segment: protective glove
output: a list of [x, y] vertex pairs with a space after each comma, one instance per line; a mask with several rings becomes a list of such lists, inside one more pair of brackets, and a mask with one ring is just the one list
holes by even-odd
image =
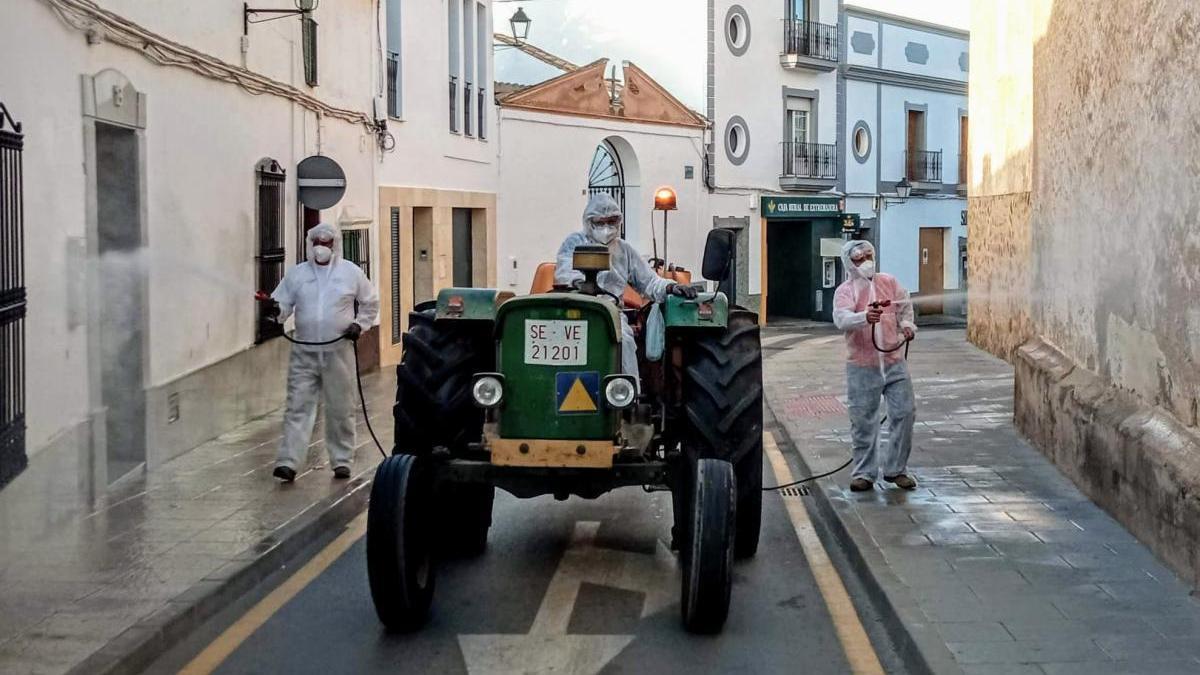
[[255, 293], [255, 299], [263, 304], [263, 313], [266, 318], [271, 319], [277, 319], [281, 313], [280, 304], [264, 292], [260, 291]]
[[669, 289], [670, 294], [689, 300], [693, 300], [697, 298], [698, 292], [695, 288], [689, 285], [674, 283]]
[[356, 323], [351, 323], [344, 333], [344, 336], [353, 341], [357, 341], [362, 332], [362, 327]]

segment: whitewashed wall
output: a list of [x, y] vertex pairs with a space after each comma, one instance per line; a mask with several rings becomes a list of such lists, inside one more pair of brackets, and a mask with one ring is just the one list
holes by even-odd
[[[84, 260], [68, 257], [68, 249], [84, 240], [86, 214], [81, 76], [109, 68], [121, 71], [148, 100], [144, 137], [150, 330], [146, 388], [157, 386], [251, 348], [256, 330], [252, 295], [256, 280], [255, 163], [265, 156], [278, 160], [288, 171], [285, 233], [292, 262], [295, 249], [295, 163], [319, 151], [336, 159], [347, 172], [348, 190], [341, 204], [323, 215], [333, 220], [345, 209], [369, 216], [375, 212], [375, 140], [359, 126], [328, 118], [318, 123], [315, 115], [283, 99], [249, 95], [235, 86], [153, 64], [135, 52], [106, 42], [89, 47], [83, 34], [65, 26], [43, 2], [19, 2], [6, 4], [0, 27], [0, 96], [25, 129], [26, 281], [31, 295], [28, 320], [28, 446], [31, 453], [88, 416], [88, 376]], [[242, 2], [158, 3], [112, 0], [105, 7], [175, 41], [291, 84], [336, 106], [369, 112], [378, 80], [373, 9], [367, 4], [322, 8], [314, 14], [320, 25], [320, 87], [304, 86], [298, 18], [251, 26], [245, 62], [240, 48]]]
[[[401, 1], [401, 83], [403, 102], [400, 118], [389, 120], [389, 129], [396, 139], [396, 149], [384, 157], [379, 175], [380, 185], [495, 192], [498, 179], [497, 155], [499, 144], [494, 102], [490, 1], [470, 3], [487, 9], [485, 54], [487, 61], [486, 140], [462, 134], [462, 80], [459, 81], [458, 133], [451, 132], [449, 121], [449, 47], [447, 2], [457, 2], [461, 8], [462, 0], [415, 1]], [[477, 100], [471, 100], [473, 125], [477, 124]], [[473, 76], [472, 81], [478, 91], [479, 79]]]
[[[649, 224], [652, 220], [660, 257], [662, 253], [662, 213], [653, 211], [653, 191], [664, 184], [676, 188], [679, 208], [669, 214], [668, 260], [692, 270], [697, 281], [705, 238], [711, 225], [707, 194], [701, 179], [702, 130], [653, 124], [639, 124], [545, 113], [502, 107], [500, 111], [501, 138], [500, 187], [498, 206], [498, 280], [501, 288], [527, 294], [538, 263], [552, 260], [565, 235], [581, 229], [581, 216], [587, 200], [588, 170], [596, 147], [608, 137], [624, 140], [615, 144], [632, 152], [636, 161], [623, 155], [627, 182], [641, 188], [627, 190], [628, 240], [647, 258], [652, 252]], [[693, 179], [684, 180], [685, 165], [694, 166]]]

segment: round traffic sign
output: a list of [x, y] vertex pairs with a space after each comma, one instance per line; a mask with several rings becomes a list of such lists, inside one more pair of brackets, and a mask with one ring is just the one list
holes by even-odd
[[330, 208], [340, 201], [345, 192], [346, 186], [345, 173], [337, 162], [327, 156], [315, 155], [304, 159], [297, 165], [297, 176], [298, 198], [300, 202], [310, 209], [319, 210]]

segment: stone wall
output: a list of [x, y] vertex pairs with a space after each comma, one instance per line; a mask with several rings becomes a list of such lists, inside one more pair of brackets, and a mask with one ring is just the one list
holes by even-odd
[[971, 102], [970, 283], [972, 299], [969, 336], [976, 344], [1016, 363], [1017, 426], [1084, 489], [1193, 583], [1200, 581], [1200, 433], [1200, 307], [1193, 301], [1200, 282], [1200, 96], [1200, 7], [1171, 0], [1131, 0], [1119, 3], [1031, 0], [994, 3], [980, 0], [973, 7]]

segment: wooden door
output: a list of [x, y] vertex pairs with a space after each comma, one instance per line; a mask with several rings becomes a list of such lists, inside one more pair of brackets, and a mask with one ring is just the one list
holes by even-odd
[[968, 165], [968, 154], [969, 150], [968, 139], [968, 116], [960, 116], [959, 163], [959, 184], [965, 185], [967, 183], [968, 175], [967, 169]]
[[925, 178], [922, 165], [922, 152], [925, 146], [924, 141], [924, 111], [910, 110], [907, 113], [906, 160], [907, 158], [906, 177], [911, 181], [919, 181]]
[[919, 291], [920, 297], [917, 302], [917, 308], [921, 314], [941, 314], [944, 310], [943, 302], [944, 286], [944, 228], [921, 228], [919, 239]]

